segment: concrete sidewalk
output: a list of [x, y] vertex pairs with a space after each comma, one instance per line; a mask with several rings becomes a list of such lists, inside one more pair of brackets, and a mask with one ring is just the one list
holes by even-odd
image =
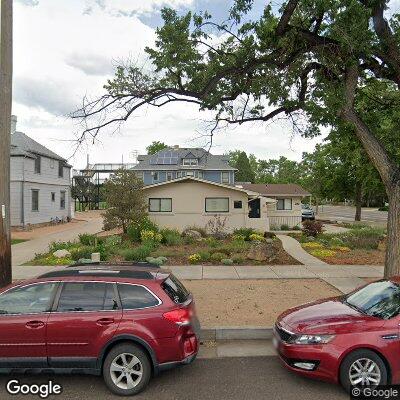
[[48, 247], [50, 243], [58, 241], [71, 241], [77, 239], [79, 234], [86, 233], [92, 234], [100, 232], [102, 229], [103, 221], [102, 217], [90, 219], [86, 222], [75, 225], [73, 224], [65, 230], [46, 235], [24, 242], [18, 244], [12, 245], [12, 265], [17, 266], [25, 263], [33, 259], [37, 253], [43, 253], [48, 251]]
[[[180, 279], [185, 280], [198, 280], [202, 279], [217, 280], [228, 280], [232, 279], [236, 280], [281, 279], [321, 279], [343, 292], [348, 292], [366, 282], [361, 278], [382, 278], [384, 266], [352, 265], [334, 265], [322, 264], [318, 265], [283, 265], [261, 266], [206, 266], [198, 265], [176, 266], [164, 266]], [[61, 269], [64, 267], [40, 266], [13, 266], [13, 279], [27, 279], [52, 270]]]

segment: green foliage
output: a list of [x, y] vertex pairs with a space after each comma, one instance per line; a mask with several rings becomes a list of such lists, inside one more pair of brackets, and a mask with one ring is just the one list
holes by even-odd
[[110, 176], [110, 178], [105, 182], [104, 187], [106, 200], [108, 207], [104, 213], [104, 229], [107, 230], [120, 227], [126, 234], [129, 226], [140, 223], [146, 215], [147, 211], [147, 206], [144, 192], [142, 191], [143, 183], [136, 175], [135, 171], [124, 169], [120, 169]]
[[231, 259], [230, 259], [224, 258], [226, 259], [222, 259], [221, 262], [222, 264], [227, 265], [233, 265], [234, 263], [235, 262]]
[[166, 263], [167, 259], [166, 257], [161, 256], [159, 257], [146, 257], [146, 261], [151, 264], [154, 264], [160, 266]]
[[209, 261], [211, 257], [211, 253], [207, 251], [203, 250], [199, 250], [201, 251], [198, 251], [198, 253], [200, 256], [202, 261]]
[[95, 235], [91, 234], [84, 233], [78, 235], [79, 241], [82, 245], [89, 246], [93, 246], [95, 245], [96, 237]]
[[235, 175], [235, 180], [241, 182], [249, 182], [253, 183], [255, 180], [255, 172], [253, 169], [249, 159], [247, 155], [244, 151], [237, 150], [229, 153], [229, 157], [230, 165], [238, 170]]
[[238, 229], [234, 229], [233, 234], [236, 236], [243, 236], [248, 242], [250, 239], [250, 235], [255, 234], [257, 233], [255, 229], [251, 228], [236, 228]]
[[77, 261], [81, 259], [90, 259], [92, 253], [96, 252], [96, 250], [93, 246], [85, 245], [80, 247], [72, 249], [70, 258], [75, 261]]
[[226, 258], [226, 254], [220, 252], [216, 252], [211, 255], [211, 260], [214, 261], [219, 262], [223, 259]]
[[188, 260], [190, 264], [198, 264], [201, 260], [201, 256], [197, 253], [189, 255]]
[[150, 145], [146, 147], [147, 153], [149, 155], [153, 155], [164, 149], [168, 148], [168, 147], [165, 143], [158, 141], [153, 141]]
[[145, 217], [136, 222], [130, 224], [127, 230], [127, 234], [131, 241], [136, 242], [140, 242], [141, 238], [141, 231], [146, 230], [158, 232], [158, 226], [153, 222], [152, 222], [148, 216], [145, 216]]
[[308, 236], [316, 237], [318, 234], [322, 233], [323, 228], [323, 224], [319, 221], [315, 221], [305, 220], [307, 221], [303, 221], [303, 226], [302, 230], [305, 235]]
[[243, 264], [245, 260], [244, 256], [243, 256], [240, 254], [236, 254], [232, 256], [232, 259], [235, 264]]
[[204, 240], [206, 244], [206, 245], [211, 248], [215, 248], [219, 246], [220, 246], [220, 242], [214, 237], [208, 237]]
[[53, 253], [58, 250], [69, 250], [75, 247], [77, 247], [77, 243], [69, 241], [65, 242], [60, 241], [58, 242], [53, 242], [49, 244], [49, 252], [52, 253]]
[[290, 230], [290, 229], [289, 225], [285, 224], [282, 224], [280, 228], [283, 232], [284, 231]]
[[140, 234], [141, 241], [144, 243], [148, 242], [157, 244], [161, 242], [163, 238], [161, 234], [155, 231], [149, 230], [142, 230]]
[[183, 243], [183, 240], [181, 236], [179, 231], [175, 229], [170, 229], [166, 228], [159, 231], [162, 236], [162, 243], [166, 244], [168, 246], [175, 246], [179, 245]]
[[149, 257], [154, 248], [151, 244], [147, 243], [134, 248], [124, 249], [120, 249], [119, 254], [127, 261], [146, 261], [146, 258]]

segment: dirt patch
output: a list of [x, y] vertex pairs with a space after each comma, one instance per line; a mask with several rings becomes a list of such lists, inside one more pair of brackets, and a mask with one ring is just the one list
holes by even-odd
[[335, 256], [331, 257], [317, 257], [329, 264], [338, 265], [384, 265], [385, 259], [385, 252], [377, 250], [365, 250], [355, 249], [350, 251], [341, 253], [342, 252], [337, 252]]
[[226, 326], [272, 326], [278, 315], [287, 309], [304, 303], [327, 297], [341, 295], [341, 293], [323, 281], [316, 279], [272, 279], [270, 280], [220, 280], [184, 281], [185, 286], [193, 293], [200, 321], [203, 327]]

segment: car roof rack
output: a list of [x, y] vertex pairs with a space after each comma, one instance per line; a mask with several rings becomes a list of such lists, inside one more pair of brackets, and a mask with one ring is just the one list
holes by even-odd
[[99, 266], [107, 268], [130, 267], [149, 268], [158, 269], [161, 267], [157, 264], [145, 262], [119, 262], [115, 263], [103, 262], [95, 262], [90, 261], [86, 262], [78, 262], [74, 264], [71, 264], [65, 268], [86, 267]]
[[154, 280], [157, 274], [145, 270], [113, 269], [90, 269], [86, 268], [84, 269], [67, 269], [55, 271], [48, 272], [37, 277], [36, 279], [54, 278], [69, 277], [86, 276], [107, 277], [126, 278], [135, 279]]

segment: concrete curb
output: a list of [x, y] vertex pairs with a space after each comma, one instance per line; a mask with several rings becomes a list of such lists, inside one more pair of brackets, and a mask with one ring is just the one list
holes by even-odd
[[214, 341], [219, 340], [258, 340], [271, 339], [272, 335], [273, 327], [253, 327], [220, 327], [210, 328], [206, 327], [201, 329], [200, 334], [200, 340], [210, 340]]

